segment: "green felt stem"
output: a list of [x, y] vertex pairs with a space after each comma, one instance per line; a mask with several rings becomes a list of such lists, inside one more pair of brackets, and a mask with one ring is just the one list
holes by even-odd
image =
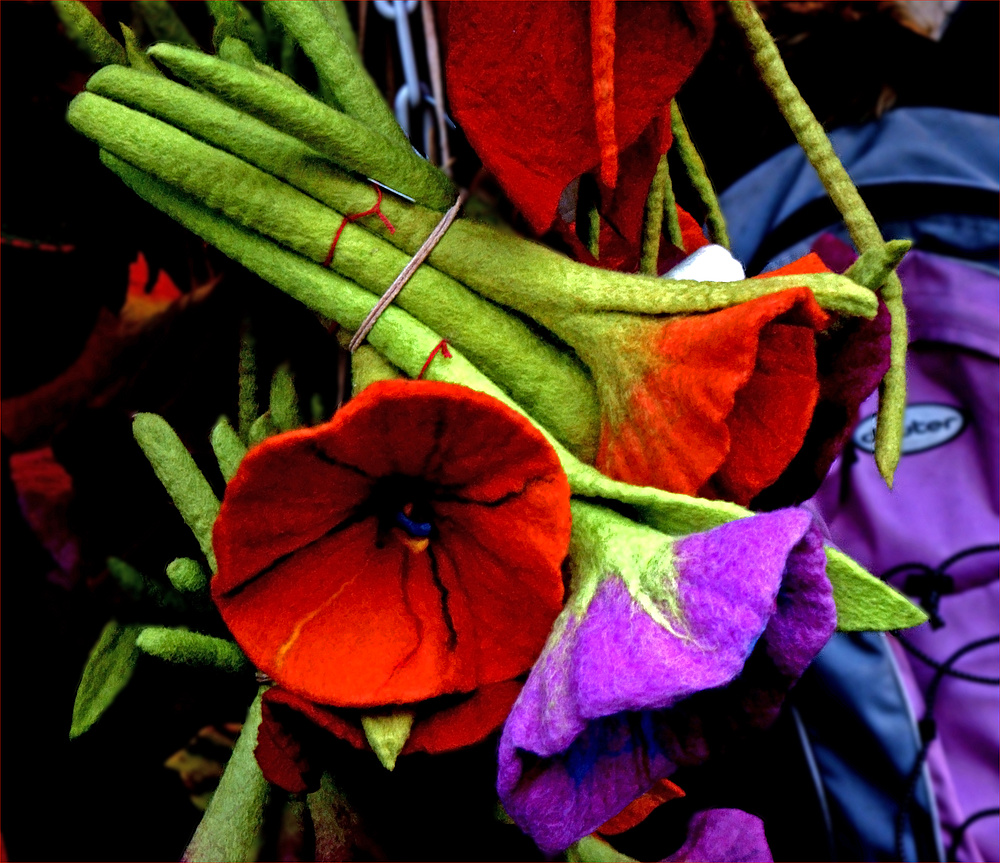
[[[74, 99], [69, 112], [70, 123], [124, 160], [201, 199], [212, 207], [318, 262], [323, 261], [344, 217], [307, 195], [226, 152], [211, 147], [158, 120], [89, 92]], [[550, 427], [583, 458], [590, 459], [596, 449], [598, 410], [593, 383], [578, 360], [535, 335], [526, 324], [432, 267], [420, 267], [395, 302], [446, 337]], [[346, 225], [338, 242], [333, 264], [337, 270], [379, 295], [408, 263], [408, 255], [353, 225]], [[240, 430], [245, 429], [245, 416], [241, 407]], [[375, 195], [369, 186], [367, 209]]]
[[232, 642], [183, 629], [153, 626], [148, 626], [138, 635], [137, 646], [146, 653], [169, 662], [208, 668], [234, 673], [246, 670], [251, 666], [242, 651]]
[[123, 23], [119, 24], [123, 35], [128, 66], [140, 72], [160, 76], [162, 74], [139, 44], [134, 32]]
[[52, 5], [65, 29], [67, 37], [93, 62], [102, 66], [110, 64], [127, 65], [126, 51], [120, 43], [113, 38], [84, 4], [78, 0], [52, 0]]
[[260, 413], [257, 392], [257, 373], [255, 340], [250, 323], [247, 319], [241, 327], [238, 373], [238, 392], [237, 425], [239, 436], [245, 441], [249, 439], [250, 428]]
[[729, 249], [730, 243], [724, 217], [719, 202], [703, 161], [694, 145], [675, 99], [671, 104], [671, 128], [680, 157], [695, 189], [707, 210], [706, 219], [710, 236], [713, 242]]
[[454, 203], [457, 193], [451, 181], [439, 170], [410, 149], [400, 148], [353, 117], [335, 110], [314, 99], [302, 96], [261, 76], [217, 58], [175, 46], [162, 44], [153, 46], [148, 53], [177, 75], [208, 90], [223, 100], [277, 128], [290, 133], [342, 166], [372, 178], [436, 210], [444, 211]]
[[197, 540], [211, 569], [215, 569], [215, 557], [212, 545], [212, 527], [219, 510], [219, 502], [194, 460], [174, 431], [162, 417], [149, 413], [139, 413], [133, 421], [133, 434], [163, 485]]
[[207, 810], [182, 858], [185, 863], [241, 863], [256, 859], [269, 795], [269, 785], [263, 776], [254, 754], [261, 717], [261, 699], [262, 689], [251, 705], [239, 737]]
[[[845, 314], [873, 317], [878, 308], [869, 293], [842, 276], [832, 274], [763, 278], [717, 283], [669, 280], [616, 272], [580, 264], [536, 242], [464, 218], [454, 221], [426, 262], [489, 299], [538, 317], [569, 311], [623, 311], [654, 314], [696, 312], [727, 307], [794, 286], [808, 285], [822, 307]], [[345, 175], [300, 141], [176, 83], [139, 77], [125, 69], [100, 70], [88, 83], [88, 90], [160, 118], [286, 182], [339, 213], [360, 213], [373, 205], [372, 187]], [[344, 228], [332, 266], [358, 282], [372, 277], [372, 241], [366, 237], [377, 236], [412, 256], [441, 219], [439, 213], [385, 195], [381, 209], [397, 230], [391, 235], [374, 215]], [[430, 268], [425, 264], [396, 301], [438, 330], [446, 325], [407, 305], [406, 296]], [[456, 344], [482, 365], [487, 360], [456, 340]], [[549, 353], [549, 371], [559, 368], [559, 352]], [[525, 378], [537, 373], [527, 354], [520, 361], [530, 369]], [[507, 334], [502, 341], [524, 348]], [[519, 390], [517, 398], [527, 403], [531, 399]]]
[[344, 38], [344, 30], [351, 31], [345, 14], [337, 19], [343, 22], [338, 26], [334, 24], [318, 3], [307, 0], [282, 0], [268, 3], [271, 13], [300, 46], [315, 68], [320, 81], [330, 89], [346, 114], [361, 122], [370, 130], [379, 134], [389, 143], [410, 153], [411, 146], [382, 95], [362, 64], [356, 52]]
[[301, 426], [302, 422], [298, 407], [298, 397], [295, 389], [294, 380], [286, 364], [277, 368], [272, 377], [270, 396], [270, 416], [279, 432], [289, 431]]
[[665, 153], [660, 159], [646, 200], [639, 270], [643, 274], [657, 276], [657, 265], [660, 242], [662, 234], [666, 186], [669, 182], [669, 170]]
[[[863, 253], [882, 246], [883, 239], [878, 226], [840, 160], [823, 128], [791, 80], [777, 48], [753, 4], [744, 0], [729, 0], [729, 7], [735, 20], [743, 30], [758, 72], [841, 216], [857, 249]], [[890, 488], [901, 450], [906, 402], [905, 362], [908, 339], [905, 308], [902, 301], [902, 286], [894, 271], [885, 280], [881, 294], [892, 317], [891, 330], [890, 367], [881, 384], [875, 443], [875, 459], [882, 477]]]
[[210, 436], [210, 442], [217, 459], [221, 473], [227, 483], [231, 480], [246, 453], [246, 447], [225, 416], [221, 416], [213, 427]]
[[152, 580], [147, 578], [140, 572], [125, 561], [115, 557], [109, 557], [106, 562], [109, 573], [131, 600], [135, 601], [150, 600], [160, 607], [182, 612], [187, 607], [182, 597], [173, 591], [164, 589], [164, 587]]
[[197, 49], [198, 44], [172, 6], [167, 0], [144, 0], [133, 7], [143, 20], [154, 39], [182, 45]]
[[332, 26], [354, 54], [358, 61], [362, 62], [358, 49], [357, 41], [347, 9], [345, 2], [341, 0], [314, 0], [314, 5], [318, 7], [326, 20]]
[[667, 168], [664, 180], [664, 197], [663, 201], [664, 211], [664, 219], [667, 225], [667, 237], [676, 248], [682, 251], [686, 251], [671, 177], [669, 169], [669, 160], [665, 154], [663, 159], [667, 159]]
[[399, 379], [405, 376], [373, 347], [362, 344], [351, 357], [351, 378], [352, 396], [356, 396], [371, 384], [378, 381]]
[[266, 60], [267, 54], [265, 33], [261, 26], [244, 5], [236, 0], [206, 0], [206, 4], [215, 21], [215, 27], [213, 33], [213, 45], [217, 50], [226, 37], [236, 37], [248, 45], [259, 60]]
[[190, 558], [177, 558], [167, 565], [166, 571], [168, 578], [175, 589], [183, 593], [202, 593], [208, 590], [209, 577], [198, 562]]
[[[349, 330], [356, 330], [368, 312], [371, 295], [360, 287], [223, 218], [152, 177], [104, 153], [101, 158], [139, 196], [218, 249], [302, 303]], [[733, 503], [695, 498], [647, 487], [631, 486], [611, 479], [574, 457], [550, 432], [460, 354], [456, 349], [447, 363], [432, 363], [424, 377], [463, 385], [491, 396], [531, 419], [554, 448], [567, 475], [573, 493], [584, 498], [604, 499], [633, 506], [642, 522], [669, 535], [678, 536], [708, 529], [752, 513]], [[441, 337], [400, 309], [390, 306], [372, 328], [367, 341], [392, 363], [413, 378], [419, 373], [427, 356], [438, 344]], [[898, 619], [910, 619], [909, 602], [874, 578], [860, 581], [860, 594], [871, 593], [880, 598], [888, 593], [895, 601], [885, 603], [886, 613], [878, 629], [899, 629]], [[844, 628], [863, 628], [854, 624], [849, 610], [838, 620]], [[853, 569], [845, 569], [843, 578], [852, 579]]]
[[639, 863], [636, 859], [628, 856], [616, 850], [612, 845], [595, 833], [581, 838], [572, 844], [566, 851], [566, 863]]

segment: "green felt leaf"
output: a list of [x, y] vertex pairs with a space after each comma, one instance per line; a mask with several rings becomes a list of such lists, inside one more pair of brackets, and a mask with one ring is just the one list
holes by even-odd
[[157, 476], [174, 502], [185, 522], [190, 527], [213, 571], [216, 567], [211, 535], [212, 527], [219, 511], [219, 501], [188, 451], [168, 423], [160, 416], [149, 413], [139, 413], [133, 421], [133, 435], [152, 465]]
[[123, 23], [119, 23], [123, 34], [128, 65], [137, 71], [158, 76], [162, 74], [139, 44], [134, 32]]
[[300, 427], [302, 423], [298, 408], [298, 397], [295, 389], [294, 380], [287, 366], [283, 364], [277, 368], [272, 377], [270, 395], [270, 408], [269, 412], [274, 425], [279, 432], [284, 432]]
[[261, 416], [251, 425], [248, 438], [248, 445], [251, 447], [255, 446], [279, 432], [278, 426], [274, 423], [269, 410]]
[[52, 4], [71, 41], [95, 63], [102, 65], [112, 64], [127, 65], [126, 50], [108, 32], [80, 0], [52, 0]]
[[250, 667], [250, 663], [237, 645], [232, 642], [179, 628], [148, 626], [143, 628], [136, 641], [137, 646], [144, 652], [167, 661], [201, 667], [209, 667], [228, 672], [240, 672]]
[[582, 838], [569, 847], [566, 852], [566, 860], [570, 863], [638, 863], [635, 859], [619, 852], [607, 842], [596, 835], [592, 834]]
[[873, 576], [857, 563], [838, 550], [826, 547], [827, 573], [833, 587], [833, 594], [837, 609], [838, 631], [887, 631], [907, 628], [923, 624], [928, 618], [926, 613], [902, 594]]
[[201, 863], [241, 863], [257, 859], [269, 789], [254, 755], [261, 715], [260, 693], [251, 705], [242, 730], [226, 768], [207, 810], [181, 860]]
[[912, 245], [911, 240], [893, 240], [876, 247], [862, 254], [858, 258], [843, 275], [858, 284], [873, 290], [878, 290], [885, 282], [889, 275], [901, 261]]
[[414, 713], [407, 711], [400, 711], [389, 715], [361, 716], [361, 723], [367, 739], [379, 760], [387, 770], [392, 771], [399, 755], [408, 740], [414, 721]]
[[198, 44], [172, 6], [167, 0], [143, 0], [133, 6], [145, 23], [155, 40], [168, 42], [198, 48]]
[[221, 416], [210, 433], [210, 441], [222, 474], [227, 483], [236, 472], [246, 452], [246, 447], [225, 416]]
[[69, 735], [71, 739], [79, 736], [89, 729], [104, 713], [131, 678], [139, 653], [136, 642], [141, 626], [137, 625], [123, 625], [112, 619], [106, 624], [88, 658], [76, 696]]
[[201, 593], [207, 590], [209, 582], [208, 577], [198, 562], [189, 558], [177, 558], [168, 565], [166, 570], [168, 578], [175, 589], [183, 593]]

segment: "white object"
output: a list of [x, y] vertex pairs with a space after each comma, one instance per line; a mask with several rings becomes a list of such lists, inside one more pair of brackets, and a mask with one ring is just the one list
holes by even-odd
[[711, 244], [699, 248], [672, 269], [665, 273], [663, 277], [678, 280], [709, 281], [715, 282], [738, 281], [746, 278], [744, 269], [740, 262], [732, 256], [730, 252], [720, 245]]

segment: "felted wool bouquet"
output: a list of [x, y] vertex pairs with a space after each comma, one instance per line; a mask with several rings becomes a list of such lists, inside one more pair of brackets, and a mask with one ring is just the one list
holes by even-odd
[[[602, 839], [635, 826], [656, 805], [684, 793], [667, 778], [739, 746], [776, 718], [786, 694], [834, 631], [914, 626], [923, 613], [824, 542], [820, 524], [797, 504], [812, 494], [839, 450], [857, 406], [885, 380], [878, 454], [888, 478], [898, 452], [899, 367], [906, 331], [893, 273], [908, 244], [884, 242], [797, 93], [789, 93], [774, 47], [749, 4], [734, 3], [756, 61], [856, 234], [860, 259], [840, 276], [812, 255], [761, 277], [711, 280], [659, 276], [711, 241], [725, 245], [725, 224], [673, 98], [711, 41], [715, 9], [701, 3], [442, 3], [445, 78], [455, 119], [530, 231], [560, 243], [562, 251], [466, 216], [454, 181], [414, 151], [364, 67], [341, 3], [264, 2], [263, 26], [239, 3], [215, 4], [214, 54], [166, 40], [143, 50], [129, 33], [121, 55], [82, 4], [62, 3], [64, 18], [105, 63], [69, 107], [68, 122], [100, 146], [100, 160], [137, 195], [338, 330], [353, 352], [353, 398], [307, 426], [295, 411], [295, 382], [279, 370], [263, 411], [247, 372], [241, 380], [237, 430], [223, 416], [209, 435], [226, 487], [221, 502], [170, 427], [156, 416], [138, 416], [134, 435], [198, 541], [205, 563], [179, 560], [170, 573], [178, 590], [213, 602], [212, 624], [137, 629], [134, 646], [164, 659], [257, 674], [258, 695], [185, 860], [251, 859], [283, 805], [282, 830], [313, 836], [314, 860], [353, 854], [344, 837], [365, 833], [349, 791], [358, 775], [487, 743], [498, 818], [516, 824], [544, 854], [619, 854]], [[687, 842], [665, 859], [764, 859], [769, 854], [759, 818], [715, 806], [690, 817]], [[709, 237], [675, 202], [666, 151], [676, 146], [706, 207]], [[309, 58], [316, 95], [266, 62], [268, 33]], [[100, 714], [117, 692], [85, 699]]]

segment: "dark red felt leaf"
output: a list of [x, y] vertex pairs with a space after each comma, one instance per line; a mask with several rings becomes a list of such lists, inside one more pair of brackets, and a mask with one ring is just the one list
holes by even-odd
[[745, 504], [780, 475], [802, 445], [817, 399], [814, 334], [825, 326], [828, 318], [805, 287], [769, 295], [722, 311], [643, 323], [643, 334], [654, 347], [616, 411], [605, 412], [596, 466], [616, 479], [682, 493], [724, 498]]
[[[416, 702], [507, 680], [528, 669], [539, 653], [562, 601], [561, 565], [569, 542], [569, 486], [554, 450], [526, 419], [490, 397], [459, 386], [434, 382], [389, 381], [372, 384], [325, 425], [274, 437], [250, 452], [229, 484], [213, 536], [218, 565], [211, 589], [222, 616], [251, 661], [284, 688], [320, 704], [365, 707]], [[424, 550], [391, 519], [405, 502], [414, 504], [433, 527]]]
[[[596, 117], [594, 67], [591, 46], [591, 5], [585, 2], [529, 2], [445, 3], [446, 79], [452, 112], [476, 151], [536, 232], [542, 233], [552, 225], [561, 193], [572, 180], [586, 172], [600, 172], [601, 154]], [[664, 2], [615, 3], [613, 82], [615, 144], [622, 155], [656, 119], [665, 116], [669, 103], [707, 48], [713, 32], [714, 12], [711, 4]], [[644, 185], [635, 179], [627, 192], [627, 217], [605, 200], [601, 210], [616, 221], [616, 230], [630, 236], [634, 219], [641, 219], [642, 206], [656, 162], [654, 158]], [[657, 159], [669, 146], [669, 127], [662, 125], [654, 148]], [[619, 160], [618, 184], [630, 182], [624, 157]], [[633, 204], [642, 194], [638, 210]]]

